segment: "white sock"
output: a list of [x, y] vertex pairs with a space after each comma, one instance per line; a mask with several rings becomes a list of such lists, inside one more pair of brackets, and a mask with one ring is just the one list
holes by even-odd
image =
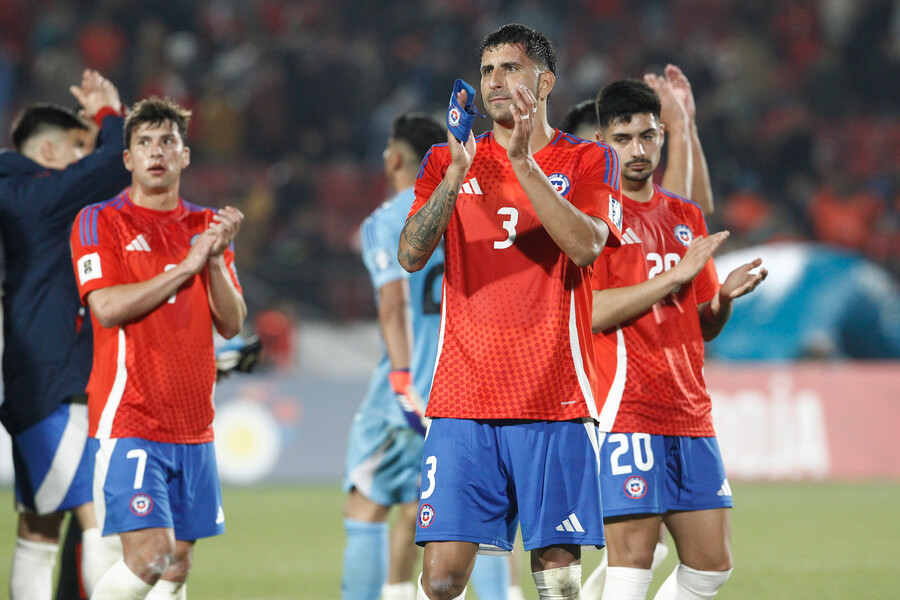
[[[608, 561], [608, 551], [604, 551], [601, 561], [582, 586], [582, 600], [601, 600], [607, 575]], [[652, 563], [650, 568], [651, 572], [655, 571], [664, 561], [668, 554], [669, 550], [667, 544], [661, 542], [657, 542], [653, 555]]]
[[719, 588], [727, 581], [733, 569], [725, 571], [702, 571], [696, 570], [679, 563], [663, 584], [653, 600], [707, 600], [713, 598], [717, 593]]
[[601, 561], [595, 569], [589, 576], [582, 586], [582, 592], [581, 596], [582, 600], [601, 600], [606, 580], [608, 564], [608, 551], [604, 551]]
[[416, 586], [409, 582], [401, 582], [403, 583], [387, 584], [387, 583], [383, 585], [381, 593], [381, 600], [415, 600], [417, 593]]
[[146, 600], [186, 600], [186, 583], [160, 579], [157, 582], [146, 596]]
[[[422, 574], [420, 573], [418, 580], [416, 600], [430, 600], [428, 596], [425, 593], [422, 584]], [[465, 600], [466, 588], [464, 588], [461, 594], [452, 600]]]
[[517, 585], [512, 585], [509, 587], [507, 600], [526, 600], [522, 590], [521, 586]]
[[125, 564], [124, 559], [120, 559], [105, 573], [96, 586], [91, 600], [144, 600], [152, 587], [131, 571], [129, 567]]
[[610, 566], [607, 570], [606, 580], [602, 598], [610, 600], [645, 600], [652, 578], [652, 571], [648, 569], [641, 569], [626, 567], [616, 567]]
[[650, 566], [651, 571], [654, 571], [660, 566], [667, 556], [669, 552], [669, 548], [668, 545], [662, 542], [657, 542], [654, 552], [651, 567]]
[[579, 600], [581, 589], [581, 564], [574, 564], [568, 566], [534, 572], [532, 574], [538, 594], [539, 600]]
[[96, 585], [109, 568], [113, 566], [123, 555], [122, 545], [119, 536], [115, 534], [103, 537], [98, 526], [82, 531], [82, 547], [81, 570], [82, 578], [87, 596], [91, 598]]
[[36, 542], [17, 537], [16, 546], [14, 551], [10, 581], [10, 596], [12, 600], [50, 600], [52, 596], [53, 582], [53, 572], [59, 545], [54, 543]]

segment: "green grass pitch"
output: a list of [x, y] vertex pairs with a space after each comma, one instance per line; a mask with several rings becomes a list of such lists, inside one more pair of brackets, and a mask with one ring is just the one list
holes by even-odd
[[[860, 482], [848, 483], [733, 484], [737, 508], [733, 512], [733, 547], [736, 569], [718, 597], [737, 600], [750, 599], [892, 599], [900, 597], [900, 569], [892, 549], [900, 548], [900, 482]], [[193, 600], [240, 600], [339, 599], [343, 536], [341, 511], [344, 497], [336, 485], [245, 488], [224, 489], [228, 530], [224, 536], [200, 541], [195, 549], [194, 564], [187, 595]], [[0, 512], [0, 532], [6, 532], [0, 547], [0, 583], [5, 594], [15, 533], [15, 516], [11, 508]], [[675, 564], [674, 551], [656, 574], [650, 597]], [[596, 565], [601, 553], [586, 549], [583, 559], [585, 576]], [[522, 584], [527, 598], [537, 598], [523, 562]], [[11, 488], [2, 491], [12, 497]]]

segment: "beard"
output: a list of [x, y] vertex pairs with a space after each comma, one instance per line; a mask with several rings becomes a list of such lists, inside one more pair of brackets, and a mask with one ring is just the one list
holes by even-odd
[[655, 169], [646, 169], [640, 172], [631, 170], [626, 165], [626, 169], [622, 173], [622, 177], [630, 181], [637, 182], [643, 182], [651, 178]]

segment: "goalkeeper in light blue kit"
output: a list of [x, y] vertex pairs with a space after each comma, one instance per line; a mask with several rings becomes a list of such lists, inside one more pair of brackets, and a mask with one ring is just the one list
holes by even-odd
[[[344, 509], [346, 535], [342, 582], [342, 600], [414, 600], [417, 589], [411, 581], [418, 550], [414, 543], [425, 429], [424, 408], [431, 385], [440, 332], [441, 292], [444, 268], [443, 248], [437, 249], [424, 269], [409, 275], [397, 261], [399, 237], [414, 198], [413, 188], [421, 161], [433, 144], [446, 143], [446, 130], [440, 123], [422, 113], [406, 113], [394, 121], [383, 157], [386, 176], [397, 193], [365, 219], [360, 230], [363, 258], [376, 292], [380, 324], [386, 351], [373, 373], [366, 396], [354, 418], [349, 438], [344, 485], [349, 494]], [[472, 579], [479, 597], [489, 600], [505, 599], [509, 585], [508, 564], [503, 557], [478, 557]], [[397, 504], [400, 512], [389, 537], [387, 520], [390, 509]]]

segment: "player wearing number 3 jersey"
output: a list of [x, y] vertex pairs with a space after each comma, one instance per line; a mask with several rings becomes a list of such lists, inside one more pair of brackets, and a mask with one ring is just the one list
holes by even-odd
[[183, 598], [195, 540], [224, 532], [224, 519], [213, 445], [213, 394], [216, 372], [213, 344], [213, 327], [227, 339], [239, 333], [247, 313], [234, 267], [233, 242], [244, 216], [231, 206], [217, 211], [192, 205], [178, 197], [181, 171], [189, 165], [190, 153], [184, 142], [189, 114], [170, 102], [154, 99], [139, 102], [126, 119], [124, 163], [132, 175], [132, 186], [113, 200], [85, 208], [76, 219], [70, 239], [77, 282], [82, 301], [90, 306], [94, 329], [94, 361], [88, 386], [89, 432], [97, 449], [94, 476], [96, 510], [105, 534], [118, 533], [123, 541], [124, 558], [107, 571], [96, 587], [92, 600], [145, 598], [153, 587], [155, 598]]
[[[595, 366], [589, 333], [590, 291], [586, 273], [563, 253], [543, 226], [506, 157], [506, 151], [490, 132], [476, 138], [476, 158], [464, 181], [445, 238], [446, 267], [445, 306], [440, 352], [428, 416], [476, 419], [526, 419], [563, 420], [598, 416], [593, 387]], [[585, 214], [608, 221], [612, 231], [618, 228], [621, 211], [615, 171], [618, 167], [614, 153], [609, 148], [554, 130], [550, 142], [534, 154], [534, 159], [559, 194]], [[433, 148], [424, 163], [417, 185], [413, 214], [426, 202], [443, 178], [451, 159], [447, 143]]]
[[[399, 259], [407, 270], [420, 270], [442, 237], [446, 246], [440, 347], [427, 415], [433, 419], [425, 444], [417, 539], [426, 549], [419, 597], [440, 600], [461, 597], [479, 545], [509, 550], [519, 521], [525, 549], [531, 550], [533, 575], [540, 598], [576, 598], [580, 588], [580, 545], [603, 545], [596, 456], [597, 386], [590, 330], [589, 266], [603, 250], [620, 245], [621, 207], [617, 159], [609, 147], [565, 135], [547, 125], [546, 104], [555, 82], [555, 58], [551, 44], [541, 33], [521, 25], [506, 25], [486, 37], [481, 48], [481, 96], [494, 125], [490, 133], [460, 141], [448, 133], [448, 144], [435, 146], [423, 162], [415, 188], [416, 198], [401, 236]], [[461, 107], [470, 101], [463, 90], [455, 98]]]

